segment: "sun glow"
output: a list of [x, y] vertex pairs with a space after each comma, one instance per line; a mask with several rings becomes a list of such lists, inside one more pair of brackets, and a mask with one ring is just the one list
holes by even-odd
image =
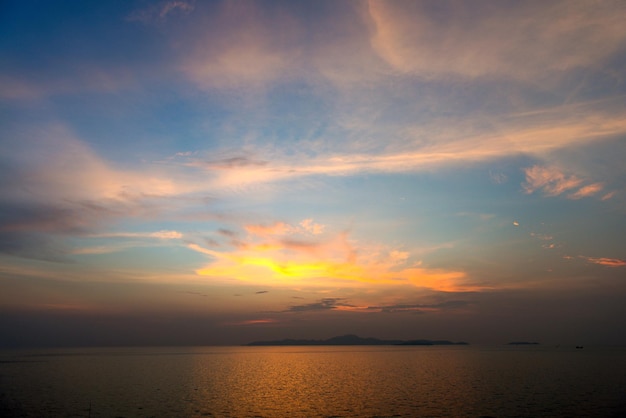
[[227, 256], [195, 272], [200, 275], [207, 277], [234, 278], [238, 280], [266, 285], [275, 285], [289, 283], [312, 286], [337, 285], [340, 281], [342, 286], [358, 287], [371, 284], [386, 285], [404, 285], [409, 284], [419, 287], [435, 289], [441, 291], [461, 291], [474, 290], [462, 284], [465, 273], [457, 271], [448, 271], [411, 266], [401, 269], [392, 269], [390, 265], [382, 263], [369, 263], [321, 261], [280, 261], [267, 257], [254, 256], [250, 257]]

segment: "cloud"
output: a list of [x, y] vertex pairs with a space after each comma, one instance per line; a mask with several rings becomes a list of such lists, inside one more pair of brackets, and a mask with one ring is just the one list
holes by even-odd
[[458, 300], [449, 301], [433, 304], [406, 303], [379, 305], [356, 305], [352, 303], [348, 303], [346, 298], [323, 298], [316, 302], [312, 303], [297, 305], [293, 305], [283, 312], [309, 312], [332, 311], [339, 311], [359, 313], [416, 313], [420, 314], [424, 313], [457, 310], [468, 306], [470, 304], [466, 301]]
[[[108, 239], [106, 240], [115, 239], [116, 242], [103, 245], [83, 245], [72, 248], [71, 253], [76, 255], [87, 254], [104, 254], [122, 251], [132, 248], [141, 247], [155, 246], [154, 242], [148, 242], [145, 240], [156, 240], [161, 241], [178, 240], [183, 238], [183, 234], [179, 232], [170, 230], [163, 230], [155, 232], [146, 232], [142, 233], [128, 232], [99, 233], [95, 234], [86, 234], [82, 235], [84, 238]], [[126, 239], [123, 241], [118, 241], [119, 238]]]
[[579, 256], [579, 258], [583, 259], [590, 263], [604, 266], [609, 267], [622, 267], [626, 266], [626, 260], [610, 258], [603, 257], [595, 258], [596, 257]]
[[577, 191], [566, 196], [570, 199], [579, 199], [595, 195], [596, 194], [603, 190], [604, 186], [603, 183], [596, 183], [582, 187]]
[[495, 184], [503, 184], [507, 182], [509, 177], [505, 174], [501, 172], [497, 172], [490, 170], [489, 173], [489, 177], [491, 181]]
[[[245, 225], [244, 227], [247, 232], [253, 235], [264, 237], [277, 236], [283, 236], [293, 234], [304, 234], [319, 235], [323, 233], [325, 226], [314, 222], [314, 220], [309, 218], [303, 220], [296, 225], [292, 225], [284, 222], [275, 222], [271, 224], [253, 224]], [[297, 242], [286, 240], [285, 242], [290, 242], [297, 247]]]
[[[211, 169], [221, 169], [225, 170], [232, 169], [236, 169], [248, 167], [262, 167], [267, 165], [269, 163], [266, 161], [256, 160], [252, 158], [240, 156], [236, 156], [234, 157], [226, 158], [219, 160], [201, 162], [197, 162], [192, 165], [200, 166]], [[181, 156], [187, 156], [185, 155], [178, 155]]]
[[547, 196], [557, 196], [575, 189], [579, 189], [568, 194], [566, 198], [575, 200], [592, 196], [602, 191], [604, 187], [603, 183], [597, 183], [581, 186], [583, 180], [574, 175], [567, 175], [555, 168], [537, 165], [524, 169], [526, 177], [526, 182], [522, 185], [526, 193], [530, 194], [540, 190]]
[[194, 295], [198, 296], [207, 297], [208, 295], [203, 293], [190, 291], [181, 291], [180, 293], [188, 294], [190, 295]]
[[169, 16], [178, 12], [185, 14], [192, 12], [195, 7], [195, 0], [189, 1], [175, 0], [173, 1], [164, 1], [153, 4], [148, 8], [136, 10], [129, 14], [127, 18], [128, 21], [138, 21], [146, 24], [162, 22], [168, 18]]
[[20, 133], [18, 141], [11, 137], [3, 137], [0, 141], [7, 150], [0, 161], [0, 175], [3, 192], [0, 198], [0, 251], [10, 255], [51, 260], [59, 260], [70, 254], [96, 254], [128, 248], [126, 244], [101, 245], [73, 248], [77, 243], [76, 239], [70, 244], [68, 238], [120, 238], [169, 240], [183, 238], [179, 231], [165, 230], [150, 232], [102, 232], [123, 219], [136, 218], [151, 218], [174, 206], [162, 198], [167, 196], [178, 195], [194, 190], [194, 186], [183, 183], [174, 173], [170, 176], [146, 166], [133, 170], [122, 170], [98, 157], [84, 142], [76, 138], [64, 127], [55, 125], [39, 129], [25, 130]]
[[221, 228], [217, 230], [219, 234], [230, 238], [233, 238], [237, 236], [237, 234], [236, 232], [229, 229], [223, 228]]
[[571, 69], [593, 66], [618, 50], [626, 38], [621, 26], [626, 16], [626, 10], [620, 1], [608, 1], [597, 3], [558, 1], [547, 4], [539, 2], [498, 3], [479, 1], [470, 4], [460, 1], [448, 1], [435, 4], [419, 2], [391, 2], [372, 0], [367, 3], [374, 27], [371, 43], [380, 56], [395, 70], [428, 78], [439, 78], [451, 75], [472, 78], [489, 76], [512, 77], [525, 80]]
[[185, 54], [182, 55], [181, 71], [191, 80], [203, 89], [221, 89], [258, 88], [277, 79], [289, 76], [291, 64], [296, 61], [293, 57], [298, 54], [294, 41], [296, 34], [290, 18], [287, 14], [272, 17], [255, 3], [239, 2], [225, 2], [198, 12], [198, 17], [195, 21], [196, 26], [190, 28], [184, 37]]
[[[239, 161], [235, 164], [207, 165], [205, 159], [196, 154], [179, 156], [162, 164], [194, 168], [206, 179], [205, 187], [210, 187], [215, 191], [247, 187], [274, 184], [287, 181], [300, 181], [305, 178], [349, 176], [371, 173], [414, 173], [484, 162], [510, 157], [528, 156], [541, 159], [555, 159], [556, 151], [609, 140], [626, 133], [626, 119], [618, 110], [625, 110], [616, 100], [561, 106], [541, 111], [504, 115], [487, 130], [476, 125], [476, 117], [466, 119], [457, 117], [444, 120], [433, 120], [407, 126], [397, 126], [385, 120], [377, 121], [358, 120], [357, 125], [350, 128], [351, 136], [367, 135], [371, 140], [352, 142], [348, 140], [321, 145], [317, 143], [303, 143], [270, 145], [248, 150], [246, 155], [225, 156], [218, 161]], [[565, 174], [556, 169], [538, 165], [527, 169], [527, 191], [542, 188], [547, 195], [556, 195], [574, 188], [582, 180], [575, 176]], [[370, 143], [380, 144], [383, 139], [386, 145], [383, 149], [372, 147]]]
[[170, 170], [167, 174], [156, 170], [152, 167], [144, 166], [143, 170], [123, 170], [102, 159], [84, 142], [74, 136], [69, 129], [60, 125], [51, 125], [20, 132], [19, 138], [4, 138], [3, 144], [13, 144], [1, 169], [8, 170], [15, 180], [5, 192], [5, 198], [37, 200], [48, 202], [62, 201], [79, 202], [84, 206], [92, 204], [117, 203], [128, 201], [129, 196], [145, 197], [183, 194], [191, 189], [178, 180], [174, 170]]
[[279, 320], [268, 318], [263, 318], [259, 319], [255, 319], [238, 321], [227, 322], [222, 325], [234, 326], [238, 326], [259, 325], [263, 325], [277, 323], [278, 321]]
[[197, 274], [215, 280], [230, 280], [231, 278], [261, 285], [272, 285], [317, 287], [342, 285], [348, 287], [361, 287], [374, 285], [395, 287], [408, 284], [420, 288], [428, 288], [443, 291], [459, 291], [480, 289], [467, 281], [465, 273], [461, 271], [428, 268], [422, 265], [422, 261], [410, 262], [410, 253], [397, 250], [380, 251], [376, 249], [358, 246], [350, 240], [347, 232], [331, 235], [327, 235], [325, 239], [313, 242], [286, 240], [281, 236], [276, 237], [263, 230], [261, 234], [250, 235], [247, 241], [235, 248], [216, 250], [209, 249], [195, 243], [188, 244], [188, 248], [211, 257], [211, 262], [202, 268], [197, 270]]
[[606, 201], [604, 200], [608, 200], [612, 198], [616, 195], [616, 192], [614, 191], [610, 191], [612, 192], [606, 193], [606, 194], [602, 196], [601, 200]]
[[317, 235], [322, 234], [324, 229], [324, 225], [318, 224], [313, 221], [313, 219], [304, 219], [306, 220], [302, 220], [299, 224], [304, 230], [314, 235]]
[[391, 305], [371, 306], [366, 309], [369, 311], [388, 313], [407, 312], [417, 313], [434, 312], [445, 310], [454, 310], [466, 307], [469, 303], [466, 301], [455, 300], [457, 301], [449, 301], [436, 304], [397, 304]]
[[0, 197], [0, 249], [0, 253], [21, 257], [51, 261], [70, 261], [66, 256], [71, 252], [71, 246], [62, 239], [66, 236], [82, 236], [107, 223], [116, 214], [113, 210], [92, 205], [70, 204], [58, 202], [45, 203], [41, 202], [18, 202], [10, 200], [7, 195]]
[[183, 238], [183, 234], [177, 231], [173, 230], [159, 230], [161, 231], [140, 233], [132, 232], [123, 232], [103, 233], [91, 235], [92, 237], [99, 238], [153, 238], [165, 240], [179, 239]]
[[410, 255], [410, 253], [406, 251], [392, 250], [389, 254], [389, 256], [392, 262], [397, 263], [403, 263], [407, 261]]
[[261, 225], [255, 224], [247, 225], [244, 227], [247, 232], [254, 235], [261, 236], [266, 236], [283, 235], [291, 233], [295, 229], [290, 225], [283, 222], [276, 222], [269, 225]]
[[185, 2], [162, 3], [131, 15], [134, 20], [157, 21], [175, 11], [189, 12], [193, 6], [193, 15], [172, 34], [181, 72], [201, 89], [246, 92], [267, 89], [279, 83], [301, 82], [323, 87], [330, 84], [341, 89], [368, 86], [388, 76], [409, 76], [424, 80], [448, 80], [452, 77], [471, 79], [500, 77], [536, 84], [535, 79], [543, 79], [581, 68], [593, 68], [619, 51], [626, 37], [621, 29], [626, 12], [620, 1], [605, 1], [598, 5], [581, 2], [556, 1], [549, 4], [537, 2], [509, 3], [473, 2], [471, 6], [461, 1], [440, 2], [436, 5], [418, 2], [395, 2], [372, 0], [338, 5], [318, 4], [326, 13], [316, 13], [313, 21], [300, 7], [261, 7], [255, 3], [227, 2], [189, 5]]
[[550, 196], [556, 196], [579, 186], [583, 181], [575, 176], [567, 176], [560, 171], [554, 168], [549, 168], [536, 165], [524, 170], [526, 177], [526, 181], [523, 185], [525, 192], [529, 194], [533, 193], [538, 190], [542, 190], [545, 195]]
[[299, 312], [322, 311], [335, 310], [341, 307], [351, 307], [352, 305], [345, 303], [345, 298], [324, 298], [318, 302], [300, 305], [294, 305], [289, 307], [285, 312]]
[[55, 262], [69, 262], [71, 261], [67, 256], [70, 250], [69, 246], [59, 239], [55, 237], [44, 234], [33, 232], [8, 232], [2, 231], [0, 234], [0, 253], [23, 258]]

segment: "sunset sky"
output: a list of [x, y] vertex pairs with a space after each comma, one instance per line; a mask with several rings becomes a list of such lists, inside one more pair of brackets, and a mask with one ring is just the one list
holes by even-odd
[[351, 333], [362, 337], [460, 340], [478, 344], [501, 344], [518, 339], [553, 344], [626, 344], [626, 3], [622, 1], [186, 1], [13, 1], [0, 5], [0, 345], [239, 344], [261, 339], [324, 338]]

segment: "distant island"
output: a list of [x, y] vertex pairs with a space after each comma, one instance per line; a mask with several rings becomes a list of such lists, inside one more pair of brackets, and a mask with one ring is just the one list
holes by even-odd
[[537, 342], [530, 342], [520, 341], [517, 341], [513, 342], [509, 342], [508, 345], [539, 345], [539, 343]]
[[383, 340], [375, 338], [364, 338], [354, 335], [335, 336], [325, 340], [309, 340], [287, 339], [271, 341], [256, 341], [244, 345], [249, 346], [325, 346], [329, 345], [334, 346], [363, 345], [373, 346], [376, 345], [417, 345], [421, 346], [444, 345], [469, 345], [465, 342], [454, 342], [446, 340]]

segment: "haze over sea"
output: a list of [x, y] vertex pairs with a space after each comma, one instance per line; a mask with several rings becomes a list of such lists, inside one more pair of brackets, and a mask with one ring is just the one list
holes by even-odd
[[517, 346], [482, 347], [478, 346], [330, 346], [232, 347], [109, 348], [46, 349], [2, 351], [0, 362], [0, 415], [8, 417], [280, 417], [379, 417], [383, 416], [474, 417], [486, 416], [501, 417], [611, 417], [626, 416], [626, 349], [620, 348]]

